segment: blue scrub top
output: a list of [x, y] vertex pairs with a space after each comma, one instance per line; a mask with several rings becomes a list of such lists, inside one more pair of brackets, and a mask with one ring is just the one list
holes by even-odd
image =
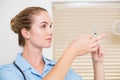
[[[25, 75], [26, 79], [29, 80], [42, 80], [42, 79], [54, 66], [56, 62], [48, 59], [47, 58], [43, 56], [43, 59], [45, 63], [45, 68], [44, 66], [43, 74], [38, 73], [27, 61], [23, 58], [21, 54], [18, 54], [15, 61], [16, 63], [21, 69]], [[24, 80], [23, 76], [19, 70], [13, 65], [13, 63], [9, 64], [3, 65], [0, 66], [0, 80]], [[78, 75], [71, 69], [70, 68], [64, 80], [82, 80], [81, 76]]]

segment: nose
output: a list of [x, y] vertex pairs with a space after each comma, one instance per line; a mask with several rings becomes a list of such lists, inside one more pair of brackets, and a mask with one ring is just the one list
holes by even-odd
[[48, 27], [50, 28], [47, 29], [47, 33], [51, 35], [53, 34], [53, 28]]

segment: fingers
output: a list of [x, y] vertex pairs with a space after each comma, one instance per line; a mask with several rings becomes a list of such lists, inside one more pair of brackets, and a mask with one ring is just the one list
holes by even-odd
[[[88, 44], [89, 46], [89, 48], [91, 52], [98, 51], [97, 53], [100, 53], [101, 56], [102, 52], [99, 52], [99, 49], [98, 49], [100, 41], [102, 38], [106, 37], [106, 34], [103, 34], [97, 37], [95, 37], [92, 35], [88, 35], [84, 34], [86, 35], [82, 35], [77, 38], [78, 39], [82, 40], [82, 43], [86, 44], [84, 45]], [[86, 45], [86, 47], [87, 47], [87, 46]]]
[[92, 53], [95, 57], [95, 54], [98, 58], [102, 58], [102, 60], [104, 56], [104, 52], [100, 45], [99, 46], [92, 48]]
[[108, 35], [105, 34], [103, 34], [97, 37], [93, 37], [91, 41], [96, 42], [100, 41], [101, 39], [106, 37]]
[[105, 34], [101, 35], [97, 37], [92, 37], [90, 41], [91, 41], [91, 45], [92, 43], [94, 48], [95, 47], [99, 45], [101, 39], [107, 36], [108, 35]]
[[103, 34], [97, 37], [98, 39], [99, 40], [106, 37], [108, 35], [105, 34]]
[[98, 53], [99, 57], [102, 57], [104, 55], [104, 51], [101, 47], [100, 45], [99, 47], [99, 52], [98, 50], [99, 55]]
[[108, 35], [104, 34], [103, 34], [97, 37], [92, 36], [94, 35], [85, 34], [80, 36], [76, 39], [84, 38], [83, 37], [87, 39], [91, 39], [93, 42], [96, 41], [100, 40]]
[[95, 37], [94, 37], [92, 38], [91, 39], [91, 43], [98, 42], [99, 42], [99, 39]]
[[91, 51], [92, 52], [96, 52], [98, 49], [98, 47], [93, 47]]

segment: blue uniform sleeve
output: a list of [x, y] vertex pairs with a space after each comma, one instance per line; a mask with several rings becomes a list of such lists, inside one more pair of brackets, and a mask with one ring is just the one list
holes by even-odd
[[21, 78], [17, 75], [15, 71], [14, 71], [10, 68], [6, 68], [6, 66], [2, 66], [2, 68], [0, 65], [0, 80], [21, 80]]
[[71, 69], [70, 68], [65, 79], [66, 80], [83, 80], [81, 76], [77, 74]]
[[0, 80], [22, 80], [18, 77], [16, 77], [18, 76], [10, 71], [6, 71], [0, 70]]

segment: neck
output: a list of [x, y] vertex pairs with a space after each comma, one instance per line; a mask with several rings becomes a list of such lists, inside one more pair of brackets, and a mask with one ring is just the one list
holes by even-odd
[[42, 48], [40, 49], [36, 49], [32, 47], [24, 46], [24, 48], [22, 56], [33, 66], [39, 66], [40, 64], [44, 64], [44, 62], [42, 58]]

